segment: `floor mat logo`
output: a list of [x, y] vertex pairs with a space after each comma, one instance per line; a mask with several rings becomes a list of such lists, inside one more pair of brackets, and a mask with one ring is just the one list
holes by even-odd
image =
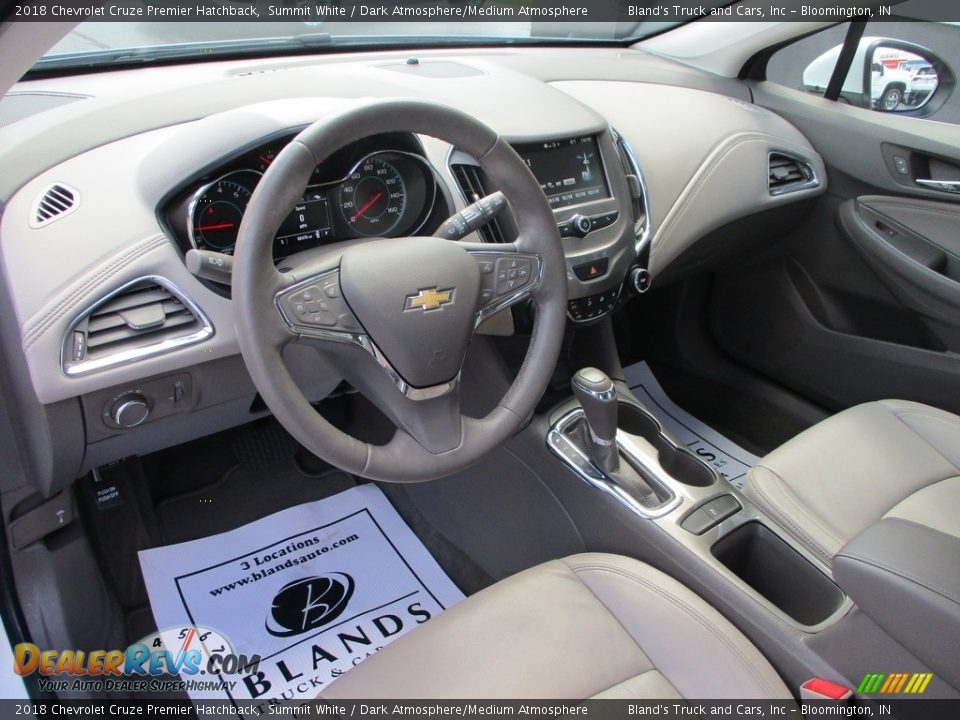
[[273, 599], [270, 612], [265, 624], [268, 632], [275, 637], [292, 637], [322, 627], [340, 616], [345, 609], [354, 591], [354, 580], [349, 574], [336, 572], [327, 575], [296, 580], [282, 587]]

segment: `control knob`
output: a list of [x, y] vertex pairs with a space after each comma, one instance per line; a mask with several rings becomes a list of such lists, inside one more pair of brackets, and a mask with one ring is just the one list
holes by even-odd
[[589, 233], [592, 228], [592, 226], [590, 218], [586, 216], [577, 214], [569, 221], [571, 227], [582, 237]]
[[129, 393], [121, 396], [115, 400], [110, 409], [110, 418], [118, 427], [127, 428], [133, 428], [143, 423], [147, 418], [150, 411], [147, 400], [141, 393]]
[[648, 270], [638, 267], [634, 267], [629, 274], [629, 283], [634, 291], [641, 294], [647, 291], [650, 287], [652, 278]]

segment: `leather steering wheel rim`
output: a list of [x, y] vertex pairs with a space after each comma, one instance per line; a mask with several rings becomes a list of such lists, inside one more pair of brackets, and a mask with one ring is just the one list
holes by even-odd
[[[556, 222], [538, 182], [510, 145], [480, 121], [448, 106], [413, 100], [366, 101], [323, 117], [297, 135], [277, 156], [254, 191], [242, 221], [235, 250], [232, 290], [239, 346], [252, 379], [267, 406], [286, 429], [310, 451], [347, 472], [381, 481], [410, 482], [429, 480], [464, 469], [519, 430], [533, 412], [550, 379], [560, 351], [566, 320], [566, 267]], [[316, 166], [337, 150], [366, 137], [385, 132], [406, 132], [434, 136], [475, 157], [491, 180], [508, 197], [519, 231], [515, 244], [466, 248], [480, 253], [495, 250], [539, 257], [539, 283], [527, 294], [533, 304], [535, 320], [527, 355], [515, 380], [494, 410], [479, 420], [461, 415], [457, 398], [437, 399], [419, 403], [387, 395], [398, 390], [390, 383], [370, 382], [360, 390], [378, 395], [406, 421], [387, 445], [369, 445], [339, 431], [315, 410], [297, 386], [282, 359], [282, 350], [298, 336], [279, 321], [277, 295], [303, 279], [303, 273], [277, 271], [272, 256], [273, 239], [284, 218], [300, 199]], [[438, 451], [428, 449], [407, 430], [418, 428], [416, 413], [449, 412], [448, 404], [454, 403], [461, 424], [459, 443]], [[324, 268], [339, 268], [350, 247], [329, 252]], [[364, 367], [355, 347], [343, 367]], [[415, 239], [428, 249], [427, 239]]]

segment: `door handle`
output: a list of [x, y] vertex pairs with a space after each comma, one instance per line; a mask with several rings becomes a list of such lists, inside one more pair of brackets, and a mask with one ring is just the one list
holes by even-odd
[[924, 179], [916, 179], [915, 182], [919, 185], [942, 192], [954, 194], [960, 194], [960, 180], [946, 180]]

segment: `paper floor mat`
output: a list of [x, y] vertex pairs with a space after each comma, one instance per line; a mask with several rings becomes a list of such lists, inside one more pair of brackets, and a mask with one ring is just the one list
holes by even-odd
[[748, 469], [758, 463], [760, 458], [743, 449], [679, 407], [669, 399], [659, 384], [648, 365], [644, 361], [625, 368], [625, 379], [635, 397], [692, 451], [722, 474], [732, 485], [742, 490]]
[[[195, 649], [194, 662], [181, 666], [180, 677], [192, 699], [249, 701], [275, 698], [312, 699], [337, 677], [390, 642], [464, 598], [375, 485], [362, 485], [328, 498], [284, 510], [237, 529], [198, 540], [139, 552], [140, 564], [163, 645], [174, 659]], [[242, 662], [239, 656], [260, 655], [259, 667], [231, 673], [221, 671]], [[223, 660], [208, 665], [215, 654]]]

